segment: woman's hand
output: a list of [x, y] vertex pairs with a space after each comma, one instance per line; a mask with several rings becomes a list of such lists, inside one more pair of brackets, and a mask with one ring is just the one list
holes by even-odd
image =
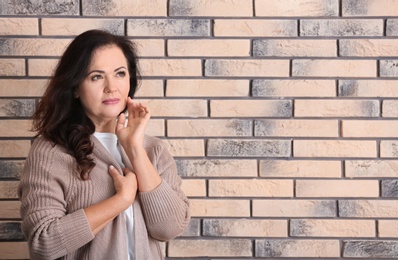
[[113, 179], [116, 192], [116, 193], [122, 200], [126, 202], [127, 207], [131, 205], [134, 201], [136, 196], [137, 190], [137, 180], [136, 176], [132, 171], [127, 168], [123, 168], [123, 175], [122, 175], [118, 172], [116, 168], [111, 165], [109, 168], [109, 173]]
[[126, 149], [133, 147], [143, 147], [143, 143], [144, 135], [147, 123], [150, 119], [150, 115], [149, 108], [141, 103], [135, 102], [128, 96], [127, 103], [127, 108], [129, 115], [127, 126], [125, 128], [126, 116], [123, 112], [119, 117], [116, 128], [116, 134], [122, 146]]

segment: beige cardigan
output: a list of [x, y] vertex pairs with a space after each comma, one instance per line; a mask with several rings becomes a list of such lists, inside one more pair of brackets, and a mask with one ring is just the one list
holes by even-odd
[[[106, 199], [115, 194], [113, 181], [108, 172], [109, 165], [114, 165], [121, 172], [120, 168], [108, 152], [93, 135], [91, 139], [94, 144], [94, 151], [92, 155], [96, 164], [90, 175], [90, 180], [84, 181], [79, 179], [73, 169], [76, 169], [76, 163], [74, 158], [58, 145], [53, 146], [49, 141], [42, 137], [37, 138], [33, 144], [27, 159], [18, 190], [19, 197], [21, 201], [22, 230], [28, 241], [31, 259], [111, 259], [122, 260], [127, 259], [126, 226], [124, 217], [118, 216], [94, 237], [83, 209]], [[134, 215], [134, 236], [135, 260], [151, 260], [164, 259], [158, 241], [168, 241], [179, 235], [189, 223], [189, 203], [186, 197], [180, 189], [181, 180], [178, 175], [174, 160], [160, 139], [145, 136], [145, 148], [149, 158], [162, 178], [162, 183], [155, 189], [149, 192], [139, 192], [133, 205]], [[126, 165], [131, 165], [124, 153], [123, 160]]]

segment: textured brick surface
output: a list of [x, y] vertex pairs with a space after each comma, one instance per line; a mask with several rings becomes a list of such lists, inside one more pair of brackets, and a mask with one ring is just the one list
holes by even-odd
[[294, 106], [294, 113], [296, 117], [379, 117], [379, 102], [375, 100], [312, 100], [296, 100]]
[[287, 237], [288, 233], [287, 228], [287, 220], [280, 220], [244, 219], [205, 219], [203, 222], [203, 234], [206, 236], [220, 236], [243, 237]]
[[338, 161], [327, 161], [305, 160], [261, 160], [259, 165], [260, 169], [260, 177], [268, 177], [301, 178], [321, 177], [324, 178], [336, 178], [341, 177], [341, 163]]
[[[31, 132], [32, 124], [31, 120], [1, 120], [0, 123], [0, 135], [3, 137], [31, 137], [35, 135], [36, 133], [32, 131]], [[2, 110], [0, 107], [0, 111]]]
[[29, 59], [28, 62], [28, 75], [31, 76], [47, 77], [52, 75], [59, 61], [58, 59]]
[[252, 92], [253, 96], [260, 97], [332, 97], [336, 96], [336, 83], [332, 80], [253, 80], [252, 87]]
[[0, 160], [0, 177], [6, 179], [19, 179], [23, 170], [24, 162], [23, 160]]
[[384, 140], [380, 142], [380, 156], [383, 157], [390, 157], [394, 158], [398, 157], [398, 142], [396, 141], [395, 141]]
[[387, 25], [386, 32], [387, 36], [398, 36], [398, 19], [388, 19], [387, 21]]
[[382, 180], [381, 183], [382, 197], [398, 197], [398, 180]]
[[203, 140], [183, 139], [172, 139], [170, 140], [165, 140], [165, 142], [173, 156], [182, 157], [187, 157], [194, 156], [199, 157], [204, 156], [205, 153], [204, 142]]
[[387, 237], [396, 238], [398, 235], [398, 221], [396, 220], [380, 220], [379, 219], [378, 224], [379, 237]]
[[201, 76], [201, 61], [198, 59], [182, 59], [178, 60], [174, 59], [159, 59], [155, 60], [151, 59], [140, 59], [140, 67], [142, 76]]
[[328, 257], [339, 257], [340, 254], [339, 249], [339, 240], [278, 240], [274, 239], [272, 240], [256, 240], [256, 256], [259, 257], [317, 257], [321, 258]]
[[154, 117], [202, 117], [207, 115], [207, 105], [205, 100], [187, 100], [189, 99], [182, 100], [178, 100], [154, 99], [149, 100], [141, 100], [142, 102], [147, 104], [150, 108], [152, 112], [150, 113]]
[[25, 63], [23, 59], [0, 59], [0, 76], [23, 76], [26, 74], [25, 71]]
[[211, 117], [290, 117], [292, 113], [292, 105], [291, 101], [287, 100], [212, 100], [210, 104], [210, 111]]
[[44, 1], [40, 1], [36, 0], [28, 1], [22, 0], [24, 1], [4, 1], [1, 3], [0, 14], [3, 15], [18, 15], [22, 16], [35, 15], [70, 15], [74, 16], [79, 15], [79, 0], [60, 0]]
[[397, 241], [369, 241], [363, 240], [365, 241], [345, 241], [343, 245], [343, 257], [359, 257], [370, 258], [375, 257], [378, 259], [388, 258], [397, 259], [398, 255], [396, 248], [398, 247]]
[[[37, 35], [39, 34], [38, 25], [38, 19], [34, 18], [0, 18], [0, 35]], [[1, 8], [0, 11], [1, 13]]]
[[395, 200], [356, 200], [358, 201], [352, 200], [340, 200], [339, 203], [339, 211], [341, 217], [360, 218], [398, 218], [398, 206], [397, 208], [398, 202]]
[[[398, 177], [398, 161], [392, 160], [349, 160], [345, 162], [346, 176], [352, 178], [364, 178], [373, 177], [371, 178], [380, 177]], [[387, 142], [386, 140], [382, 142]]]
[[33, 114], [35, 107], [35, 100], [31, 99], [0, 99], [0, 116], [3, 117], [29, 117]]
[[301, 200], [287, 199], [283, 200], [277, 199], [267, 200], [253, 200], [253, 216], [258, 217], [316, 217], [320, 218], [327, 217], [333, 217], [337, 216], [337, 205], [335, 201], [331, 200]]
[[30, 142], [26, 140], [0, 140], [0, 158], [5, 157], [26, 157], [30, 148]]
[[0, 95], [3, 97], [17, 97], [15, 96], [24, 97], [32, 97], [30, 96], [36, 97], [41, 96], [44, 92], [47, 81], [48, 80], [28, 80], [20, 79], [22, 80], [2, 79], [4, 80], [0, 80]]
[[342, 10], [343, 16], [398, 16], [398, 3], [394, 0], [379, 0], [376, 2], [372, 0], [360, 0], [362, 1], [354, 0], [345, 0], [342, 4]]
[[309, 0], [305, 1], [287, 0], [277, 0], [273, 1], [261, 0], [256, 0], [255, 3], [256, 16], [274, 16], [279, 17], [310, 16], [338, 16], [338, 11], [339, 5], [337, 0]]
[[65, 47], [70, 43], [70, 39], [48, 39], [20, 38], [16, 39], [10, 38], [0, 39], [1, 44], [0, 47], [0, 55], [13, 55], [18, 56], [22, 55], [29, 56], [60, 56], [65, 49]]
[[24, 237], [21, 230], [21, 223], [19, 222], [9, 222], [1, 221], [0, 224], [0, 239], [5, 240], [22, 240], [25, 238]]
[[190, 180], [184, 179], [182, 183], [182, 189], [186, 195], [186, 196], [190, 197], [202, 197], [206, 196], [206, 185], [205, 180], [194, 180], [196, 179]]
[[0, 182], [0, 199], [18, 199], [17, 192], [18, 181], [8, 181], [4, 182]]
[[398, 77], [398, 60], [381, 60], [380, 63], [380, 76], [383, 77], [394, 77], [394, 78]]
[[352, 39], [348, 40], [340, 40], [339, 45], [340, 43], [340, 48], [339, 48], [341, 56], [356, 57], [383, 57], [398, 56], [398, 40], [396, 39], [387, 40], [387, 39]]
[[378, 181], [374, 180], [296, 180], [296, 197], [343, 197], [347, 198], [352, 197], [378, 197], [379, 193], [379, 185]]
[[204, 217], [248, 217], [250, 214], [250, 209], [249, 200], [242, 200], [238, 199], [234, 200], [228, 199], [191, 199], [191, 208], [192, 208], [191, 212], [192, 216], [197, 217], [201, 216]]
[[137, 48], [137, 52], [139, 57], [161, 57], [165, 56], [165, 41], [160, 39], [136, 39], [132, 38], [134, 39], [132, 40], [135, 44]]
[[[15, 219], [20, 217], [20, 213], [19, 211], [21, 203], [18, 201], [0, 201], [0, 208], [2, 209], [0, 212], [0, 218], [5, 219]], [[1, 242], [0, 245], [3, 245]]]
[[28, 246], [26, 242], [4, 242], [0, 243], [0, 254], [3, 259], [29, 259], [29, 257]]
[[342, 123], [342, 136], [347, 137], [395, 137], [396, 133], [394, 132], [394, 128], [398, 127], [398, 121], [394, 121], [364, 120], [365, 121], [359, 120], [344, 120]]
[[398, 82], [394, 80], [339, 80], [339, 96], [346, 97], [398, 97], [398, 90], [396, 86]]
[[384, 100], [382, 104], [382, 116], [387, 118], [390, 117], [398, 117], [398, 109], [397, 111], [398, 105], [398, 100]]
[[383, 20], [379, 19], [368, 20], [360, 19], [334, 19], [328, 20], [324, 19], [320, 20], [301, 20], [300, 25], [300, 36], [331, 36], [335, 37], [358, 36], [383, 36]]
[[213, 160], [210, 159], [206, 160], [177, 160], [177, 165], [180, 175], [188, 177], [253, 177], [257, 176], [257, 164], [256, 160]]
[[235, 16], [239, 17], [246, 16], [252, 16], [253, 12], [252, 0], [242, 0], [238, 1], [230, 0], [171, 0], [169, 3], [169, 9], [170, 7], [169, 16], [209, 16], [216, 17], [220, 16], [225, 17], [231, 17]]
[[166, 16], [167, 12], [167, 0], [153, 0], [149, 1], [143, 0], [133, 0], [129, 1], [117, 0], [107, 0], [98, 2], [94, 0], [81, 0], [83, 4], [82, 7], [83, 15], [92, 16]]

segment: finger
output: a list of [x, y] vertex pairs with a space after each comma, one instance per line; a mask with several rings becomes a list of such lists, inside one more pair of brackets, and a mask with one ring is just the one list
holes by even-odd
[[109, 172], [112, 178], [118, 178], [116, 177], [120, 175], [117, 169], [112, 165], [110, 165], [109, 168]]
[[126, 116], [123, 112], [122, 114], [120, 114], [117, 121], [116, 130], [117, 131], [124, 129], [124, 127], [126, 120]]

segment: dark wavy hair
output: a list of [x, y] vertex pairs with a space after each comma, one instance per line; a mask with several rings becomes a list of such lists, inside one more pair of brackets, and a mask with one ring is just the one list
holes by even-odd
[[94, 53], [97, 49], [108, 46], [115, 45], [121, 49], [127, 61], [130, 78], [130, 85], [129, 96], [133, 98], [140, 77], [135, 45], [127, 37], [114, 35], [108, 32], [100, 30], [91, 30], [78, 35], [69, 45], [62, 56], [51, 79], [43, 96], [39, 102], [33, 117], [33, 130], [38, 132], [36, 136], [42, 135], [56, 145], [63, 147], [76, 159], [77, 165], [77, 171], [82, 180], [88, 180], [95, 163], [91, 155], [93, 151], [93, 144], [90, 140], [90, 136], [95, 132], [95, 125], [87, 116], [80, 102], [80, 99], [74, 98], [74, 93], [87, 75], [90, 64]]

